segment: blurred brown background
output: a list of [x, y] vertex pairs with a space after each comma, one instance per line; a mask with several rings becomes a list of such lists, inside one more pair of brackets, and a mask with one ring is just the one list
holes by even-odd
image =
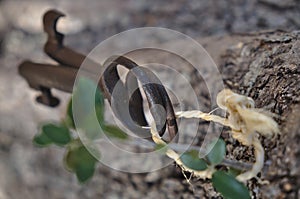
[[[38, 123], [42, 121], [55, 120], [63, 116], [68, 95], [57, 91], [56, 94], [64, 99], [59, 108], [53, 109], [37, 104], [34, 100], [36, 92], [29, 89], [26, 83], [17, 73], [17, 66], [24, 58], [39, 62], [53, 62], [43, 53], [42, 49], [46, 38], [42, 30], [41, 21], [43, 13], [48, 9], [53, 8], [63, 11], [68, 16], [59, 23], [59, 30], [67, 35], [65, 42], [68, 46], [86, 54], [101, 41], [122, 31], [136, 27], [153, 26], [168, 28], [179, 31], [196, 39], [206, 37], [240, 32], [244, 33], [269, 29], [300, 30], [300, 0], [248, 0], [242, 1], [236, 0], [220, 1], [216, 0], [166, 1], [154, 0], [150, 1], [142, 0], [120, 0], [106, 1], [88, 0], [84, 1], [74, 0], [57, 1], [13, 0], [0, 0], [0, 7], [0, 199], [39, 198], [110, 198], [170, 198], [174, 197], [185, 198], [183, 193], [186, 187], [168, 177], [162, 181], [159, 173], [141, 174], [145, 178], [139, 178], [139, 175], [131, 175], [111, 170], [105, 167], [101, 166], [92, 180], [85, 185], [79, 185], [73, 175], [64, 170], [61, 160], [63, 156], [63, 150], [56, 147], [44, 149], [38, 149], [32, 145], [32, 137], [36, 134]], [[124, 185], [128, 178], [136, 178], [135, 184]], [[146, 183], [140, 180], [145, 179]]]

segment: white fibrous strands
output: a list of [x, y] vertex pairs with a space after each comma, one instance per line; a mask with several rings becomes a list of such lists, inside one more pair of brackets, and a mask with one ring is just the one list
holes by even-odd
[[[255, 150], [254, 154], [256, 160], [251, 169], [237, 176], [238, 180], [243, 182], [257, 176], [256, 175], [260, 172], [263, 167], [264, 161], [264, 150], [259, 139], [258, 140], [259, 135], [266, 136], [272, 136], [280, 133], [279, 131], [278, 124], [267, 114], [255, 108], [255, 104], [252, 98], [237, 94], [228, 89], [224, 89], [217, 95], [217, 105], [228, 113], [228, 117], [224, 118], [219, 116], [208, 113], [204, 113], [198, 110], [177, 112], [175, 116], [186, 118], [200, 118], [205, 120], [219, 123], [225, 126], [230, 127], [233, 138], [237, 139], [240, 143], [246, 146], [253, 146]], [[166, 154], [176, 162], [183, 170], [192, 172], [196, 177], [205, 178], [210, 178], [215, 168], [211, 167], [204, 171], [194, 171], [186, 167], [180, 160], [180, 155], [171, 149], [168, 149]], [[155, 143], [160, 144], [166, 144], [157, 133], [155, 129], [155, 125], [151, 125], [151, 129], [152, 137]]]

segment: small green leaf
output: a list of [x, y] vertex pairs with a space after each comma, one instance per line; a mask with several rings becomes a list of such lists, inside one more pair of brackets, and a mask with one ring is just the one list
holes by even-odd
[[80, 129], [84, 134], [85, 138], [92, 140], [96, 139], [100, 137], [102, 132], [100, 126], [104, 125], [104, 98], [97, 85], [93, 80], [86, 78], [80, 78], [77, 84], [72, 97], [72, 101], [74, 109], [73, 108], [72, 112], [76, 117], [76, 127]]
[[250, 199], [250, 194], [248, 190], [245, 185], [238, 181], [232, 176], [223, 171], [217, 171], [213, 174], [212, 179], [212, 181], [213, 185], [218, 192], [220, 192], [225, 199]]
[[65, 123], [69, 128], [73, 128], [74, 130], [75, 126], [73, 115], [72, 106], [72, 97], [69, 101], [67, 108], [66, 114]]
[[104, 98], [102, 94], [98, 88], [96, 89], [95, 100], [95, 109], [97, 118], [99, 123], [102, 124], [104, 123], [104, 113], [105, 109], [104, 104]]
[[64, 158], [64, 162], [66, 169], [76, 174], [78, 181], [82, 183], [86, 182], [89, 179], [93, 176], [95, 169], [95, 167], [97, 160], [94, 156], [90, 154], [88, 150], [82, 144], [80, 141], [76, 141], [76, 143], [72, 143], [67, 152]]
[[74, 140], [68, 145], [68, 148], [65, 154], [64, 159], [64, 164], [65, 168], [71, 172], [75, 172], [76, 167], [78, 163], [79, 161], [80, 163], [80, 158], [77, 154], [76, 152], [82, 145], [81, 141], [78, 139]]
[[75, 152], [75, 154], [79, 159], [75, 167], [75, 171], [77, 178], [79, 181], [79, 182], [83, 183], [85, 182], [93, 176], [95, 169], [95, 165], [97, 161], [97, 159], [93, 156], [90, 153], [84, 146], [80, 146]]
[[218, 139], [216, 142], [212, 142], [211, 144], [215, 144], [212, 149], [207, 156], [208, 161], [213, 165], [216, 165], [222, 162], [226, 154], [226, 147], [225, 143], [222, 139]]
[[114, 137], [120, 139], [127, 139], [128, 137], [128, 135], [126, 133], [116, 126], [112, 125], [103, 125], [102, 128], [105, 134], [110, 137]]
[[49, 145], [52, 144], [51, 138], [50, 140], [44, 133], [40, 133], [42, 134], [35, 135], [33, 139], [33, 143], [38, 146], [40, 147], [44, 147]]
[[80, 129], [82, 130], [81, 133], [84, 133], [84, 137], [90, 139], [90, 140], [94, 140], [100, 137], [101, 135], [101, 127], [99, 125], [99, 121], [98, 123], [97, 118], [95, 118], [93, 114], [88, 114], [90, 115], [86, 115], [85, 118], [82, 119], [79, 124]]
[[[77, 128], [80, 128], [81, 132], [85, 134], [84, 137], [88, 138], [88, 139], [92, 140], [96, 139], [100, 137], [102, 132], [100, 126], [104, 125], [104, 99], [97, 85], [93, 80], [86, 78], [80, 78], [76, 85], [72, 98], [73, 107], [72, 112], [76, 117], [76, 122]], [[71, 111], [67, 112], [71, 114]]]
[[58, 145], [64, 145], [68, 144], [71, 140], [71, 136], [69, 130], [69, 129], [62, 125], [48, 124], [47, 124], [42, 127], [42, 134], [44, 134], [54, 143]]
[[85, 164], [92, 165], [97, 162], [97, 159], [92, 155], [89, 152], [82, 144], [80, 141], [76, 140], [75, 139], [76, 143], [72, 142], [71, 147], [69, 147], [64, 158], [64, 162], [67, 170], [73, 171], [73, 173], [80, 164]]
[[73, 101], [76, 108], [76, 113], [80, 113], [81, 117], [85, 117], [92, 114], [96, 115], [98, 121], [101, 125], [104, 121], [104, 98], [98, 87], [96, 83], [90, 79], [86, 78], [80, 78], [77, 85], [73, 95]]
[[197, 171], [201, 171], [207, 169], [207, 165], [205, 161], [204, 160], [199, 158], [198, 153], [197, 151], [193, 150], [182, 154], [180, 158], [183, 163], [183, 164], [192, 169]]
[[84, 183], [90, 179], [94, 174], [95, 170], [95, 165], [90, 165], [80, 164], [76, 169], [75, 173], [77, 178], [80, 183]]

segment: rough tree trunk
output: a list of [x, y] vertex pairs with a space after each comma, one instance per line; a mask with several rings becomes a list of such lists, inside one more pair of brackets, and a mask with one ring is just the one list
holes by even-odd
[[278, 31], [275, 32], [254, 33], [247, 35], [239, 35], [228, 38], [222, 38], [220, 42], [232, 40], [234, 45], [225, 45], [225, 49], [217, 55], [221, 70], [223, 74], [225, 84], [233, 90], [251, 97], [255, 100], [257, 107], [265, 107], [281, 117], [276, 120], [280, 123], [281, 134], [279, 138], [275, 140], [264, 140], [263, 142], [266, 152], [266, 163], [261, 177], [270, 181], [270, 185], [259, 186], [254, 179], [249, 183], [249, 187], [254, 191], [253, 195], [259, 198], [300, 198], [300, 181], [299, 177], [300, 173], [300, 149], [298, 144], [300, 140], [300, 54], [300, 31], [289, 33]]

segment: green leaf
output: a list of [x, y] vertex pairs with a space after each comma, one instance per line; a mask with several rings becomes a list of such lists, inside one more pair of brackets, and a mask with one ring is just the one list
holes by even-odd
[[207, 156], [207, 158], [210, 164], [215, 165], [216, 165], [222, 162], [226, 154], [226, 147], [225, 143], [222, 139], [218, 139], [217, 142], [212, 142], [211, 145], [215, 144], [212, 149]]
[[95, 166], [93, 165], [88, 165], [82, 164], [80, 165], [76, 168], [75, 174], [76, 173], [77, 178], [80, 183], [84, 183], [90, 179], [94, 174], [95, 170]]
[[92, 155], [89, 152], [82, 144], [79, 140], [75, 140], [75, 142], [72, 142], [65, 155], [64, 160], [65, 165], [67, 170], [74, 172], [79, 165], [83, 164], [92, 165], [97, 162], [97, 159]]
[[93, 175], [95, 170], [95, 165], [97, 161], [97, 159], [89, 153], [89, 152], [84, 146], [80, 146], [75, 152], [75, 154], [79, 159], [75, 166], [75, 171], [77, 178], [79, 181], [79, 182], [83, 183], [90, 179]]
[[82, 144], [81, 142], [77, 140], [76, 142], [72, 143], [67, 152], [64, 158], [64, 162], [66, 169], [76, 174], [77, 178], [79, 182], [83, 183], [90, 179], [93, 175], [95, 170], [95, 166], [97, 162], [97, 159], [92, 155], [89, 152]]
[[72, 97], [69, 101], [67, 108], [66, 114], [65, 123], [69, 128], [71, 128], [75, 129], [75, 124], [73, 116], [72, 105]]
[[73, 95], [73, 101], [76, 108], [76, 113], [80, 113], [81, 117], [84, 118], [92, 114], [92, 115], [96, 115], [97, 120], [101, 125], [104, 121], [104, 98], [102, 94], [98, 88], [97, 84], [93, 81], [87, 78], [80, 78], [77, 85]]
[[48, 124], [47, 124], [42, 127], [42, 134], [44, 134], [54, 143], [58, 145], [64, 145], [68, 144], [71, 140], [71, 136], [68, 128], [62, 125]]
[[114, 137], [120, 139], [127, 139], [128, 137], [128, 135], [126, 133], [116, 126], [112, 125], [103, 125], [102, 128], [105, 134], [110, 137]]
[[47, 137], [44, 133], [40, 133], [42, 134], [35, 135], [33, 139], [33, 143], [38, 146], [41, 147], [45, 147], [51, 144], [52, 144], [52, 140]]
[[98, 88], [96, 89], [95, 100], [95, 109], [97, 118], [100, 124], [103, 124], [104, 122], [104, 113], [105, 109], [104, 104], [104, 98], [102, 94]]
[[198, 153], [198, 151], [193, 150], [182, 154], [180, 158], [183, 163], [183, 164], [192, 169], [197, 171], [201, 171], [207, 169], [207, 165], [205, 161], [204, 160], [199, 158]]
[[223, 171], [217, 171], [213, 174], [212, 179], [212, 181], [213, 185], [218, 192], [220, 192], [225, 199], [250, 199], [250, 194], [248, 190], [245, 185], [238, 181], [232, 176]]
[[[97, 84], [93, 80], [86, 78], [80, 78], [77, 84], [72, 97], [72, 101], [74, 109], [73, 108], [72, 112], [76, 117], [76, 127], [79, 128], [85, 138], [92, 140], [96, 139], [100, 137], [102, 132], [100, 126], [104, 125], [104, 99], [102, 94], [98, 88]], [[68, 113], [72, 113], [69, 110]]]
[[97, 118], [95, 118], [93, 114], [89, 114], [79, 122], [80, 129], [83, 131], [79, 132], [82, 134], [80, 135], [84, 135], [84, 138], [88, 138], [90, 140], [94, 140], [100, 137], [101, 137], [101, 132], [102, 134], [101, 127], [99, 125], [99, 121], [98, 123]]

